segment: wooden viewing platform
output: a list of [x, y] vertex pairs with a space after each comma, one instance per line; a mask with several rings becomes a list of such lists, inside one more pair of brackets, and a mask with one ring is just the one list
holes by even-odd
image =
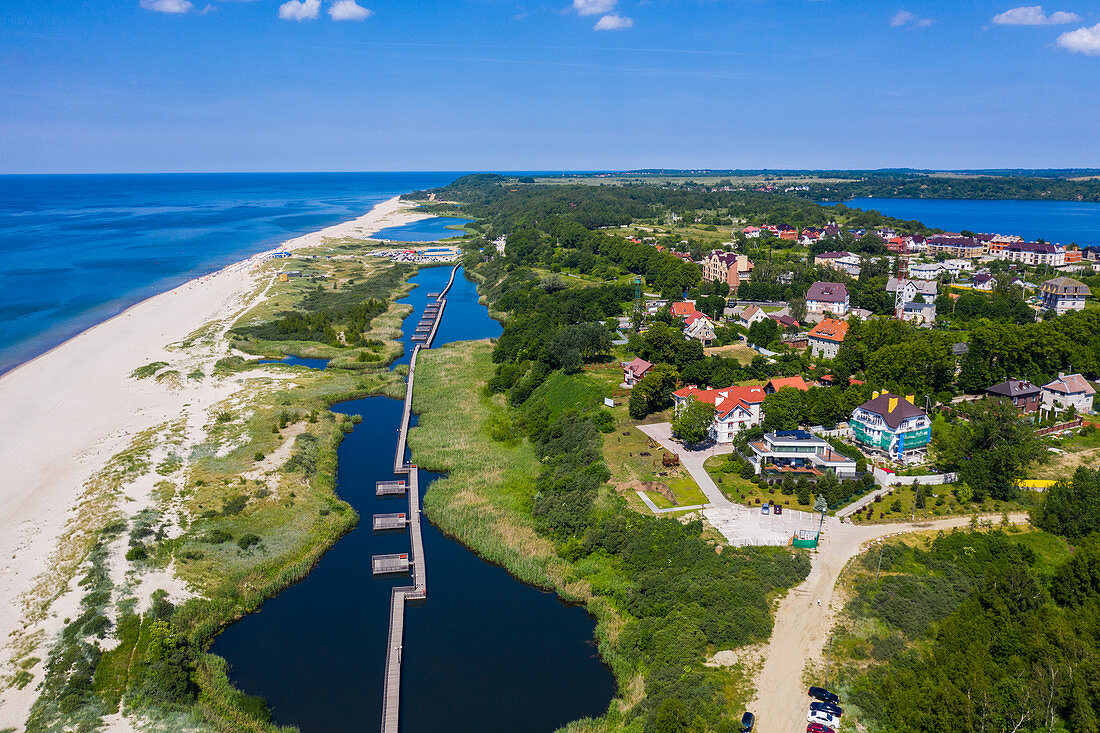
[[372, 558], [372, 569], [374, 575], [380, 575], [404, 573], [409, 571], [411, 564], [407, 553], [399, 554], [374, 555]]
[[378, 531], [405, 529], [408, 523], [407, 517], [405, 513], [388, 513], [386, 514], [377, 514], [373, 516], [373, 530]]
[[[426, 309], [424, 316], [429, 318], [430, 332], [425, 335], [418, 328], [412, 339], [415, 343], [410, 360], [403, 411], [394, 460], [394, 474], [407, 476], [408, 513], [407, 518], [411, 549], [410, 555], [375, 556], [372, 560], [377, 575], [380, 560], [385, 563], [385, 558], [404, 558], [405, 568], [412, 571], [412, 585], [392, 588], [388, 641], [386, 651], [381, 728], [382, 733], [399, 733], [399, 718], [404, 616], [406, 601], [426, 599], [426, 569], [420, 520], [419, 478], [418, 467], [405, 461], [408, 429], [411, 416], [413, 390], [417, 358], [421, 348], [430, 348], [439, 326], [446, 301], [445, 297], [453, 283], [459, 266], [455, 265], [446, 286], [440, 294], [431, 294], [439, 299]], [[375, 529], [386, 518], [403, 517], [399, 514], [374, 516]], [[404, 487], [405, 481], [378, 483], [399, 483]]]
[[407, 486], [405, 481], [381, 481], [376, 483], [376, 496], [399, 496], [406, 494]]

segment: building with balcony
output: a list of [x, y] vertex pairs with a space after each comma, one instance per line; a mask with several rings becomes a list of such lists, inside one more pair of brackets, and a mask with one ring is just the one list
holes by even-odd
[[925, 411], [915, 405], [912, 396], [904, 397], [887, 393], [880, 394], [876, 392], [873, 399], [856, 408], [849, 423], [855, 437], [867, 449], [884, 454], [889, 458], [904, 463], [911, 463], [924, 459], [931, 439], [931, 423]]
[[804, 430], [767, 432], [761, 440], [749, 442], [749, 447], [752, 453], [750, 457], [757, 475], [792, 473], [818, 477], [831, 469], [839, 478], [853, 478], [856, 473], [856, 461], [837, 452], [827, 441]]
[[1059, 277], [1042, 283], [1040, 290], [1041, 303], [1044, 310], [1054, 310], [1058, 315], [1062, 315], [1072, 310], [1084, 310], [1086, 299], [1090, 293], [1088, 286], [1083, 283], [1072, 278], [1064, 277]]

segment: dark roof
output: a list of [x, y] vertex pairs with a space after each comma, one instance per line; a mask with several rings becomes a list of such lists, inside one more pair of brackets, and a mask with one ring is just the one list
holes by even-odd
[[[863, 410], [881, 415], [891, 429], [896, 429], [905, 419], [926, 415], [924, 410], [909, 402], [903, 397], [896, 395], [885, 393], [876, 398], [866, 402], [860, 406]], [[895, 401], [893, 411], [890, 410], [891, 401]]]
[[952, 346], [952, 353], [956, 356], [960, 356], [968, 353], [969, 349], [968, 344], [964, 342], [956, 343]]
[[824, 282], [814, 282], [808, 290], [805, 297], [806, 300], [829, 302], [837, 302], [841, 303], [846, 301], [848, 297], [848, 292], [846, 286], [840, 283]]
[[1014, 398], [1040, 394], [1041, 388], [1026, 380], [1009, 380], [1004, 382], [994, 385], [986, 389], [986, 393]]

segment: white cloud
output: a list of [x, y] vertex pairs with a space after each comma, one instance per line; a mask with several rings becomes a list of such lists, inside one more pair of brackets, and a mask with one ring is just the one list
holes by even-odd
[[608, 14], [600, 18], [594, 26], [594, 30], [598, 31], [611, 30], [624, 30], [632, 27], [634, 23], [632, 18], [622, 17], [617, 14]]
[[573, 8], [579, 15], [584, 16], [599, 15], [609, 13], [617, 5], [617, 0], [573, 0]]
[[1090, 27], [1083, 27], [1073, 31], [1069, 31], [1060, 35], [1057, 40], [1058, 45], [1070, 51], [1092, 56], [1100, 56], [1100, 23]]
[[372, 16], [374, 12], [357, 4], [355, 0], [339, 0], [331, 5], [328, 11], [333, 20], [340, 21], [349, 20], [360, 21]]
[[922, 18], [909, 11], [903, 10], [897, 12], [890, 20], [891, 27], [899, 27], [922, 28], [930, 26], [935, 21], [927, 18]]
[[279, 6], [278, 15], [279, 18], [287, 20], [295, 20], [299, 21], [313, 19], [317, 18], [320, 10], [321, 0], [288, 0]]
[[1062, 11], [1053, 12], [1049, 16], [1044, 13], [1041, 5], [1039, 6], [1026, 6], [1010, 9], [995, 16], [992, 20], [992, 24], [999, 25], [1036, 26], [1065, 24], [1080, 21], [1081, 17], [1072, 12]]
[[144, 9], [166, 13], [173, 13], [177, 14], [190, 12], [193, 8], [192, 3], [187, 0], [140, 0], [140, 6]]

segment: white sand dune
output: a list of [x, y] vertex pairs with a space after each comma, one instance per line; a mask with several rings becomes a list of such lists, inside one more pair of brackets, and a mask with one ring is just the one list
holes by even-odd
[[[263, 258], [262, 254], [143, 301], [0, 377], [0, 600], [0, 645], [9, 645], [14, 631], [44, 632], [46, 641], [34, 654], [44, 658], [52, 634], [72, 608], [60, 609], [29, 625], [24, 611], [29, 591], [53, 570], [51, 557], [62, 540], [86, 483], [141, 432], [179, 417], [186, 410], [199, 415], [241, 387], [235, 379], [179, 380], [175, 386], [152, 379], [133, 379], [133, 369], [159, 360], [176, 368], [204, 368], [208, 376], [212, 362], [221, 356], [211, 345], [168, 349], [213, 321], [223, 333], [265, 290], [256, 268]], [[395, 198], [379, 204], [363, 217], [284, 242], [277, 250], [289, 250], [321, 244], [325, 238], [364, 238], [375, 231], [421, 219]], [[40, 676], [27, 689], [0, 691], [0, 728], [10, 725], [22, 727]], [[0, 673], [10, 673], [11, 647], [0, 650]]]

